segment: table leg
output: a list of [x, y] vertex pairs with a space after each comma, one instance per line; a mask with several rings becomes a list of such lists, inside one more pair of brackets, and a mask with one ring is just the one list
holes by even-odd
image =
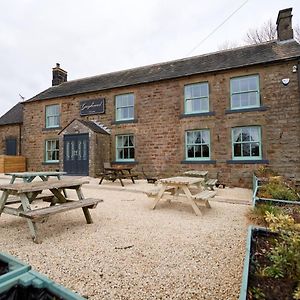
[[192, 195], [190, 191], [187, 186], [183, 185], [182, 188], [182, 189], [184, 192], [188, 200], [192, 206], [192, 208], [193, 208], [196, 215], [198, 216], [202, 215], [202, 213], [199, 208], [196, 204], [192, 197]]
[[[93, 222], [91, 215], [88, 208], [87, 207], [83, 207], [82, 209], [86, 219], [87, 224], [92, 224]], [[84, 200], [84, 197], [80, 187], [76, 189], [76, 192], [79, 200]]]
[[[36, 243], [40, 243], [40, 241], [37, 234], [37, 228], [36, 223], [28, 219], [27, 220], [28, 225], [33, 241]], [[21, 194], [20, 196], [22, 205], [22, 207], [25, 212], [31, 210], [31, 209], [30, 205], [29, 200], [25, 194]]]
[[15, 174], [14, 176], [13, 174], [12, 177], [10, 181], [10, 184], [14, 183], [14, 182], [16, 178]]
[[160, 199], [162, 198], [163, 194], [165, 191], [167, 187], [166, 185], [163, 185], [159, 192], [154, 201], [154, 203], [152, 207], [152, 209], [156, 209], [155, 208]]
[[6, 202], [8, 198], [9, 194], [7, 191], [3, 191], [2, 194], [1, 198], [0, 199], [0, 217], [2, 213]]

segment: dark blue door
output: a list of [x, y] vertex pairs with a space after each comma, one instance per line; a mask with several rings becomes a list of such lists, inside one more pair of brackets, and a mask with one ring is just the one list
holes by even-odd
[[14, 138], [7, 138], [6, 141], [6, 153], [4, 154], [9, 155], [17, 155], [17, 140]]
[[89, 134], [76, 134], [74, 135], [64, 135], [64, 171], [68, 173], [68, 175], [89, 175]]

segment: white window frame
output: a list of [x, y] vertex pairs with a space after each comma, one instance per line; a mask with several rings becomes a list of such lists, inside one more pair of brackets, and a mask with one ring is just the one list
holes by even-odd
[[[45, 120], [46, 128], [56, 128], [60, 127], [60, 106], [59, 104], [55, 104], [53, 105], [47, 105], [45, 108]], [[53, 107], [57, 108], [55, 107], [59, 108], [57, 110], [58, 113], [52, 113], [51, 109], [55, 108]]]
[[[49, 140], [45, 140], [45, 162], [55, 163], [59, 162], [59, 139], [47, 139]], [[57, 159], [48, 159], [48, 158], [53, 156], [53, 153], [57, 153]], [[55, 147], [56, 146], [58, 147]]]
[[[235, 160], [261, 160], [262, 158], [262, 145], [261, 130], [261, 126], [245, 126], [241, 127], [236, 127], [232, 128], [231, 134], [232, 138], [232, 159]], [[235, 134], [234, 131], [238, 131], [241, 130], [241, 134], [243, 130], [250, 130], [250, 134], [252, 130], [257, 130], [258, 140], [246, 141], [235, 142], [234, 139]], [[257, 156], [252, 156], [251, 151], [251, 145], [250, 146], [250, 155], [248, 156], [243, 156], [243, 145], [246, 144], [255, 144], [256, 143], [260, 144], [259, 145], [259, 155]], [[241, 156], [235, 156], [234, 149], [235, 144], [241, 144]]]
[[[196, 83], [188, 84], [184, 86], [184, 108], [185, 114], [190, 114], [205, 113], [209, 112], [210, 103], [209, 102], [209, 86], [208, 82], [202, 82], [200, 83]], [[200, 88], [205, 86], [207, 89], [207, 94], [201, 94], [201, 92], [200, 93], [200, 95], [193, 95], [193, 88], [197, 87], [201, 90], [202, 89]], [[196, 101], [201, 103], [200, 104], [200, 110], [196, 110], [192, 109], [193, 105]], [[203, 101], [207, 101], [207, 109], [201, 109], [202, 104]], [[187, 89], [191, 89], [189, 98], [187, 95]], [[191, 109], [189, 109], [189, 106], [191, 106]], [[190, 103], [190, 105], [187, 104]]]
[[[133, 120], [134, 118], [134, 110], [135, 100], [134, 93], [128, 93], [126, 94], [116, 95], [115, 98], [115, 110], [116, 108], [115, 115], [116, 121], [124, 121]], [[132, 115], [128, 116], [129, 117], [124, 117], [124, 112], [127, 110], [129, 110], [132, 109]], [[127, 103], [130, 101], [128, 100], [132, 100], [133, 103], [131, 104]], [[133, 97], [130, 99], [129, 98], [129, 97]]]
[[[210, 129], [197, 129], [195, 130], [187, 130], [185, 133], [185, 158], [186, 160], [197, 161], [201, 161], [210, 160], [211, 158], [211, 146]], [[188, 157], [188, 149], [191, 145], [193, 147], [200, 146], [201, 150], [201, 154], [203, 155], [203, 146], [208, 146], [209, 154], [209, 156], [207, 157], [199, 156], [201, 157], [196, 157], [195, 154], [195, 147], [194, 150], [194, 157]], [[188, 143], [188, 134], [190, 133], [197, 134], [195, 133], [200, 132], [202, 138], [202, 134], [205, 132], [208, 136], [208, 141], [206, 142], [202, 142], [202, 141], [199, 143], [193, 142], [195, 143]]]
[[[116, 161], [123, 162], [130, 162], [135, 161], [135, 136], [132, 134], [125, 134], [121, 135], [116, 135]], [[122, 148], [123, 152], [125, 148], [126, 150], [127, 148], [128, 154], [130, 153], [130, 149], [133, 149], [134, 153], [134, 158], [128, 157], [129, 155], [127, 155], [127, 158], [123, 157], [119, 157], [119, 150], [121, 150]], [[128, 145], [124, 146], [124, 139], [130, 139], [131, 136], [133, 140], [133, 144], [132, 146]], [[121, 144], [120, 142], [121, 140]]]
[[[260, 92], [259, 75], [255, 74], [257, 75], [251, 75], [236, 77], [231, 78], [230, 81], [230, 104], [231, 110], [247, 109], [260, 107]], [[255, 104], [251, 105], [242, 105], [242, 102], [240, 98], [240, 105], [235, 107], [233, 107], [233, 96], [238, 95], [243, 95], [247, 94], [248, 95], [253, 93], [256, 93], [256, 100]], [[242, 80], [252, 79], [255, 78], [256, 82], [256, 89], [252, 89], [248, 88], [249, 89], [244, 89], [240, 88], [238, 91], [233, 91], [233, 88], [234, 82], [238, 82], [239, 86], [240, 85]]]

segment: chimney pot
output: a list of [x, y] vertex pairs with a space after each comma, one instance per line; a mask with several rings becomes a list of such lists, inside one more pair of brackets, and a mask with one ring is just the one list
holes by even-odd
[[52, 70], [53, 77], [52, 82], [52, 86], [60, 85], [61, 83], [66, 82], [67, 82], [67, 72], [64, 70], [60, 68], [60, 64], [58, 63], [56, 63], [56, 68], [55, 66]]
[[283, 41], [293, 39], [292, 17], [292, 8], [286, 8], [288, 9], [281, 10], [279, 11], [277, 21], [276, 20], [277, 28], [277, 33], [278, 39], [279, 41]]

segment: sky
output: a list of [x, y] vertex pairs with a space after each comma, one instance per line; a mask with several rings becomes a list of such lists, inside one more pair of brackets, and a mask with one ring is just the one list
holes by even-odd
[[229, 41], [239, 44], [243, 43], [247, 31], [251, 28], [259, 27], [271, 18], [275, 22], [280, 9], [293, 7], [293, 24], [300, 24], [300, 1], [287, 0], [183, 0], [56, 0], [0, 0], [0, 117], [21, 100], [21, 96], [28, 99], [51, 86], [52, 76], [52, 69], [57, 63], [68, 72], [68, 80], [72, 80], [181, 58], [218, 51], [221, 45]]

